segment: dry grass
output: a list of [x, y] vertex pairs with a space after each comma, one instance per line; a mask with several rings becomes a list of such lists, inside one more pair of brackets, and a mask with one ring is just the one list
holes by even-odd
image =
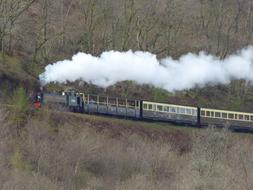
[[[174, 132], [166, 131], [167, 135], [175, 136], [174, 141], [163, 138], [153, 138], [147, 135], [148, 131], [153, 134], [153, 130], [129, 132], [124, 125], [119, 127], [120, 133], [114, 134], [112, 128], [105, 129], [109, 123], [105, 124], [102, 131], [94, 125], [103, 125], [97, 120], [78, 120], [68, 115], [68, 122], [64, 120], [59, 121], [59, 118], [51, 114], [38, 114], [30, 119], [18, 137], [12, 129], [11, 125], [6, 122], [8, 118], [1, 111], [0, 123], [1, 127], [0, 136], [0, 189], [33, 189], [62, 190], [67, 189], [104, 190], [132, 190], [136, 189], [140, 190], [167, 189], [178, 190], [209, 189], [250, 190], [253, 185], [253, 142], [251, 138], [243, 138], [226, 130], [216, 130], [212, 128], [192, 133], [190, 139], [191, 148], [184, 151], [175, 147], [176, 140], [180, 141], [181, 136]], [[182, 140], [186, 139], [187, 133], [184, 133]], [[160, 137], [158, 132], [155, 137]]]

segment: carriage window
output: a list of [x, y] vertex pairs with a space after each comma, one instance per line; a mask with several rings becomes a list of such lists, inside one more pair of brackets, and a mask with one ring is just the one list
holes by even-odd
[[179, 108], [179, 113], [184, 114], [185, 114], [185, 108]]
[[222, 113], [222, 118], [227, 118], [227, 113]]
[[245, 120], [249, 120], [249, 115], [245, 115]]
[[136, 101], [132, 100], [125, 100], [126, 104], [131, 107], [135, 107], [136, 105]]
[[253, 121], [253, 114], [251, 117], [250, 115], [250, 120]]
[[109, 98], [108, 101], [108, 103], [112, 105], [116, 105], [117, 103], [116, 99], [112, 98]]
[[207, 111], [206, 114], [206, 116], [210, 117], [210, 111]]
[[215, 117], [221, 118], [219, 117], [221, 117], [221, 113], [219, 112], [215, 112]]
[[164, 107], [164, 111], [169, 112], [169, 108], [170, 107], [166, 106]]
[[121, 106], [126, 106], [126, 101], [123, 99], [118, 99], [118, 105]]
[[170, 107], [170, 112], [175, 113], [176, 112], [176, 108], [172, 107]]
[[234, 114], [230, 114], [232, 113], [228, 114], [228, 118], [230, 119], [234, 119]]
[[238, 115], [237, 114], [233, 115], [236, 117], [233, 118], [237, 120], [238, 119]]
[[211, 113], [211, 117], [214, 117], [214, 112], [209, 112]]
[[152, 110], [152, 104], [149, 104], [148, 107], [149, 110]]
[[192, 115], [195, 116], [197, 116], [197, 111], [193, 109], [192, 111]]
[[192, 109], [186, 109], [186, 113], [189, 115], [192, 115]]
[[158, 105], [157, 108], [158, 111], [163, 111], [163, 107], [160, 105]]
[[147, 109], [147, 104], [143, 104], [143, 109]]
[[239, 120], [243, 120], [243, 115], [239, 114]]

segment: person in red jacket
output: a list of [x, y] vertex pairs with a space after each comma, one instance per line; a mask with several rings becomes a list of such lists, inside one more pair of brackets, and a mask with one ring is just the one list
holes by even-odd
[[41, 93], [37, 93], [34, 100], [34, 108], [38, 109], [42, 107], [42, 97]]

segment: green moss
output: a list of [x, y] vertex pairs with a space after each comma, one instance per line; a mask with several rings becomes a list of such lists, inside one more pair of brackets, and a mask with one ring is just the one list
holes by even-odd
[[[21, 82], [28, 81], [25, 83], [33, 84], [31, 83], [35, 83], [35, 79], [37, 79], [33, 77], [25, 71], [21, 62], [21, 60], [15, 57], [9, 56], [5, 54], [1, 54], [0, 52], [0, 78], [3, 78], [0, 80], [6, 80], [18, 82], [20, 83]], [[29, 65], [30, 67], [30, 62]], [[36, 76], [38, 75], [33, 75]]]
[[159, 88], [153, 88], [152, 92], [153, 100], [159, 102], [167, 102], [168, 100], [169, 94], [166, 90]]
[[29, 113], [29, 102], [28, 97], [23, 87], [19, 87], [14, 94], [15, 95], [11, 98], [13, 99], [12, 102], [15, 102], [15, 109], [12, 115], [13, 121], [17, 127], [20, 127], [24, 125], [26, 121], [27, 117]]
[[14, 153], [11, 157], [11, 158], [10, 162], [12, 167], [19, 170], [31, 171], [31, 165], [26, 162], [25, 161], [22, 153], [20, 149], [21, 148], [16, 148], [15, 152]]
[[78, 172], [80, 173], [76, 176], [74, 180], [75, 180], [75, 184], [79, 184], [81, 186], [86, 184], [90, 179], [94, 177], [94, 174], [86, 170], [82, 170], [84, 171]]
[[238, 97], [235, 97], [233, 96], [229, 98], [230, 100], [228, 108], [230, 110], [237, 110], [235, 111], [239, 110], [237, 111], [243, 110], [244, 106], [245, 106], [245, 102], [242, 98]]
[[51, 83], [46, 85], [46, 90], [50, 92], [61, 92], [65, 90], [65, 89], [64, 85], [58, 84], [59, 83], [53, 84], [55, 83]]
[[4, 101], [4, 103], [11, 103], [16, 102], [16, 99], [12, 100], [14, 99], [11, 98], [15, 91], [21, 86], [22, 86], [26, 89], [34, 89], [34, 87], [38, 86], [37, 82], [35, 77], [33, 77], [26, 72], [23, 68], [21, 61], [17, 58], [3, 54], [0, 53], [0, 98], [1, 102]]
[[24, 75], [25, 73], [22, 68], [21, 62], [17, 58], [9, 56], [4, 54], [0, 54], [0, 73], [6, 74], [11, 76], [14, 75], [18, 75], [20, 77], [25, 77]]

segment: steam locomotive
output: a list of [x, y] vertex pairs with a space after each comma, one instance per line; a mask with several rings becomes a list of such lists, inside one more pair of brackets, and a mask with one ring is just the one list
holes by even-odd
[[133, 119], [137, 120], [156, 121], [168, 122], [181, 125], [188, 126], [206, 127], [212, 125], [219, 127], [229, 126], [228, 127], [233, 130], [248, 131], [253, 131], [253, 113], [240, 112], [223, 110], [204, 108], [189, 106], [178, 105], [162, 103], [152, 102], [143, 100], [104, 96], [95, 95], [76, 92], [74, 89], [60, 94], [56, 93], [38, 93], [35, 98], [34, 105], [35, 108], [40, 108], [44, 105], [59, 105], [64, 107], [73, 112], [93, 114], [99, 114]]

